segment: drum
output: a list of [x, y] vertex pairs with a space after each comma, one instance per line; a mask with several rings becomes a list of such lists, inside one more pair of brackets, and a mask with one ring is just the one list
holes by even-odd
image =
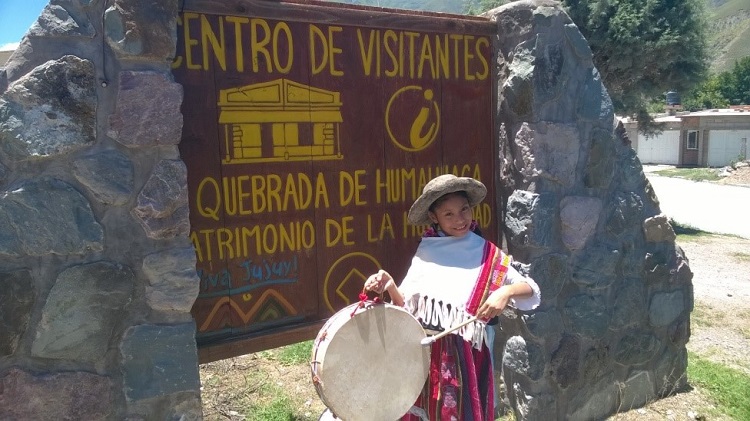
[[334, 416], [344, 421], [397, 420], [409, 410], [422, 390], [428, 375], [430, 362], [430, 346], [421, 346], [421, 340], [427, 336], [421, 325], [411, 314], [399, 307], [389, 304], [367, 302], [363, 308], [359, 308], [359, 303], [352, 304], [333, 315], [320, 330], [313, 344], [311, 368], [313, 382], [320, 398]]

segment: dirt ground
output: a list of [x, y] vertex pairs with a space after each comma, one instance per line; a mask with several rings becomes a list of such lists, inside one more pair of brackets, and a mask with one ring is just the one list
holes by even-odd
[[[687, 346], [689, 351], [707, 359], [750, 373], [750, 277], [750, 240], [736, 237], [709, 235], [678, 243], [685, 252], [694, 275], [693, 281], [696, 307], [691, 316], [691, 336]], [[280, 363], [278, 349], [201, 365], [202, 397], [205, 420], [250, 420], [241, 415], [244, 409], [255, 403], [264, 402], [284, 396], [288, 397], [286, 404], [298, 409], [294, 420], [317, 420], [325, 409], [312, 384], [308, 360], [294, 364]], [[618, 414], [609, 419], [618, 421], [695, 420], [729, 420], [716, 412], [705, 391], [691, 385], [690, 389], [649, 404], [645, 407]], [[723, 184], [750, 185], [750, 168], [742, 168], [720, 182]]]

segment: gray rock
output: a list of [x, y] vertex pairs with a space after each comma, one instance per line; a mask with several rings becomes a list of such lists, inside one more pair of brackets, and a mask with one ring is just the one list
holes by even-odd
[[198, 390], [200, 385], [195, 337], [195, 325], [190, 323], [171, 326], [143, 325], [132, 327], [126, 332], [120, 346], [125, 394], [128, 400], [138, 400], [152, 398], [179, 392]]
[[520, 336], [513, 336], [506, 342], [503, 355], [503, 362], [502, 362], [504, 369], [509, 369], [515, 373], [526, 374], [529, 369], [529, 361], [527, 348], [525, 339]]
[[44, 358], [53, 358], [79, 361], [96, 362], [103, 358], [112, 339], [113, 329], [120, 321], [125, 307], [130, 301], [134, 286], [135, 278], [131, 270], [115, 264], [103, 262], [71, 267], [60, 273], [46, 301], [31, 349], [33, 356]]
[[0, 232], [0, 255], [19, 256], [25, 255], [40, 256], [50, 254], [67, 255], [80, 254], [102, 250], [104, 241], [102, 228], [96, 220], [86, 199], [68, 184], [54, 179], [41, 179], [43, 180], [26, 181], [0, 194], [0, 226], [5, 227]]
[[618, 404], [618, 395], [619, 391], [617, 385], [611, 375], [607, 375], [594, 384], [591, 384], [583, 386], [569, 404], [568, 407], [574, 409], [567, 419], [576, 420], [600, 420], [604, 419], [609, 415], [615, 412]]
[[649, 320], [652, 325], [657, 327], [661, 327], [669, 325], [674, 321], [686, 310], [684, 293], [681, 289], [676, 291], [656, 293], [652, 296], [649, 311]]
[[656, 396], [654, 388], [655, 388], [651, 375], [648, 371], [636, 371], [632, 376], [625, 381], [620, 400], [622, 409], [627, 410], [644, 406], [645, 404], [654, 400]]
[[25, 270], [10, 272], [0, 272], [0, 357], [12, 355], [16, 352], [20, 338], [24, 335], [28, 327], [32, 309], [37, 295], [31, 274]]
[[614, 121], [614, 112], [611, 100], [604, 86], [599, 73], [597, 69], [591, 68], [587, 77], [583, 88], [578, 96], [579, 103], [577, 109], [579, 118], [585, 121], [607, 121], [611, 122]]
[[534, 136], [534, 142], [532, 146], [533, 160], [538, 177], [549, 181], [563, 188], [572, 188], [576, 181], [577, 167], [580, 151], [579, 133], [575, 126], [557, 123], [540, 123], [535, 127]]
[[505, 223], [510, 235], [509, 241], [518, 247], [513, 253], [523, 261], [528, 259], [523, 254], [523, 249], [542, 249], [554, 247], [558, 243], [560, 232], [556, 196], [552, 194], [538, 194], [516, 189], [508, 200]]
[[616, 296], [611, 328], [618, 329], [633, 327], [642, 323], [645, 319], [647, 312], [646, 304], [647, 292], [641, 278], [626, 278], [618, 290]]
[[652, 217], [646, 218], [643, 224], [643, 228], [646, 240], [649, 242], [674, 242], [676, 235], [671, 225], [667, 216], [662, 214]]
[[611, 205], [607, 210], [608, 217], [606, 221], [606, 231], [615, 236], [619, 236], [625, 233], [640, 232], [640, 226], [643, 220], [643, 210], [644, 206], [640, 196], [633, 192], [622, 192], [616, 194], [610, 203]]
[[558, 295], [563, 288], [571, 280], [571, 270], [569, 264], [569, 256], [559, 253], [551, 253], [538, 257], [531, 262], [530, 275], [535, 281], [543, 292], [542, 300], [552, 302]]
[[105, 11], [104, 24], [105, 38], [110, 46], [117, 54], [119, 58], [124, 60], [133, 59], [143, 60], [148, 59], [164, 63], [170, 62], [174, 56], [175, 52], [178, 9], [177, 8], [178, 2], [174, 1], [150, 2], [147, 8], [141, 1], [117, 0]]
[[614, 176], [615, 162], [615, 154], [613, 142], [613, 135], [611, 131], [606, 131], [599, 129], [592, 130], [592, 140], [585, 172], [583, 180], [586, 187], [604, 189], [608, 188]]
[[538, 310], [530, 314], [522, 316], [523, 319], [530, 334], [536, 339], [542, 341], [554, 347], [561, 338], [561, 335], [564, 330], [561, 314], [557, 310], [543, 311]]
[[91, 144], [95, 142], [96, 100], [94, 67], [90, 61], [67, 55], [58, 60], [47, 62], [11, 84], [0, 100], [0, 150], [12, 160], [25, 160], [36, 157], [44, 157], [67, 153]]
[[64, 9], [63, 4], [48, 4], [42, 11], [36, 22], [32, 24], [27, 34], [29, 36], [43, 37], [44, 36], [56, 37], [65, 36], [78, 36], [93, 37], [96, 31], [88, 20], [77, 20], [72, 17], [68, 10]]
[[573, 335], [564, 336], [558, 348], [552, 353], [550, 374], [552, 378], [560, 387], [564, 389], [577, 382], [580, 375], [579, 367], [581, 354], [581, 346], [579, 338]]
[[643, 363], [653, 358], [661, 345], [660, 341], [651, 333], [646, 331], [632, 330], [621, 338], [614, 348], [613, 357], [617, 362], [625, 366], [629, 366]]
[[12, 368], [0, 378], [0, 420], [106, 420], [112, 418], [111, 407], [114, 394], [114, 383], [110, 378], [86, 372], [66, 372], [38, 375], [16, 368]]
[[565, 305], [565, 311], [570, 321], [570, 325], [569, 329], [573, 332], [593, 339], [602, 338], [606, 333], [610, 324], [610, 315], [603, 297], [584, 294], [580, 294], [571, 298]]
[[621, 271], [623, 254], [617, 249], [613, 249], [609, 246], [605, 244], [593, 244], [576, 254], [573, 261], [573, 269], [571, 278], [575, 283], [588, 289], [601, 289], [609, 287], [617, 278]]
[[610, 346], [599, 343], [586, 351], [585, 355], [582, 357], [581, 374], [581, 384], [592, 384], [607, 373], [611, 371], [612, 360], [610, 356]]
[[143, 259], [143, 270], [149, 281], [146, 291], [147, 302], [152, 309], [163, 311], [177, 311], [189, 313], [199, 291], [200, 281], [195, 268], [196, 256], [193, 248], [173, 249], [148, 255]]
[[656, 390], [658, 397], [664, 397], [684, 389], [688, 382], [686, 371], [688, 362], [688, 354], [685, 346], [670, 352], [664, 352], [656, 361], [655, 376]]
[[[182, 86], [174, 82], [168, 73], [145, 71], [138, 72], [130, 71], [120, 72], [119, 90], [117, 97], [116, 111], [110, 117], [110, 126], [108, 135], [127, 147], [140, 147], [179, 144], [181, 138], [183, 119], [180, 111], [183, 95]], [[153, 100], [158, 97], [158, 101]]]
[[562, 239], [567, 249], [573, 251], [582, 249], [593, 233], [596, 228], [602, 208], [602, 204], [601, 199], [592, 197], [568, 196], [562, 199], [560, 206], [560, 212]]
[[534, 164], [534, 157], [532, 147], [534, 140], [534, 131], [529, 127], [528, 123], [524, 122], [516, 134], [515, 139], [516, 154], [515, 165], [518, 173], [520, 173], [523, 177], [524, 184], [521, 188], [527, 188], [529, 183], [535, 179], [539, 174], [539, 173]]
[[592, 64], [593, 54], [589, 45], [585, 38], [584, 38], [575, 24], [571, 23], [564, 26], [565, 35], [568, 40], [569, 45], [571, 45], [577, 57], [580, 58], [583, 65]]
[[549, 43], [545, 42], [543, 48], [537, 49], [534, 64], [534, 72], [533, 79], [535, 87], [535, 100], [539, 106], [560, 96], [562, 90], [565, 86], [569, 74], [562, 71], [566, 60], [563, 50], [563, 43], [559, 42]]
[[187, 189], [187, 171], [183, 161], [162, 160], [157, 165], [138, 196], [136, 206], [132, 211], [133, 216], [137, 219], [144, 229], [148, 237], [156, 239], [162, 239], [188, 235], [190, 226], [188, 216]]
[[78, 181], [89, 189], [95, 198], [105, 205], [122, 205], [128, 201], [133, 191], [133, 179], [134, 175], [132, 162], [123, 154], [115, 150], [108, 150], [97, 154], [86, 156], [73, 161], [73, 173]]

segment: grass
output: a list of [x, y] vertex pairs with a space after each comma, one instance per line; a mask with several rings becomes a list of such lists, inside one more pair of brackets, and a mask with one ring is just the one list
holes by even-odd
[[750, 420], [750, 380], [750, 376], [741, 372], [707, 360], [694, 354], [689, 354], [690, 362], [688, 366], [688, 375], [692, 384], [706, 390], [711, 398], [716, 402], [722, 412], [734, 419], [741, 420]]
[[653, 172], [656, 174], [662, 176], [681, 178], [693, 181], [716, 181], [720, 179], [716, 170], [709, 168], [669, 168], [667, 169], [660, 170]]
[[[247, 406], [244, 412], [245, 419], [252, 420], [275, 421], [293, 421], [311, 419], [299, 413], [300, 402], [295, 401], [294, 392], [271, 378], [257, 378], [256, 382], [261, 385], [260, 399], [255, 399], [252, 404]], [[260, 352], [261, 358], [277, 361], [282, 366], [291, 366], [309, 363], [311, 356], [313, 341], [311, 340]]]
[[680, 223], [670, 219], [670, 224], [671, 224], [676, 235], [676, 241], [681, 242], [694, 241], [701, 238], [712, 237], [714, 236], [714, 234], [704, 231], [689, 225]]
[[731, 252], [730, 255], [741, 262], [750, 262], [750, 255], [749, 253], [739, 252]]
[[311, 357], [313, 341], [311, 340], [290, 345], [280, 348], [278, 358], [281, 363], [285, 365], [296, 365], [304, 362], [306, 363], [310, 361]]

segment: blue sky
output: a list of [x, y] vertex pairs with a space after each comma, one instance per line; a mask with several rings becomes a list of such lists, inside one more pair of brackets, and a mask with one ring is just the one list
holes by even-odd
[[18, 43], [30, 26], [34, 23], [41, 12], [48, 2], [48, 0], [0, 0], [0, 50], [6, 50], [8, 44], [14, 43]]

